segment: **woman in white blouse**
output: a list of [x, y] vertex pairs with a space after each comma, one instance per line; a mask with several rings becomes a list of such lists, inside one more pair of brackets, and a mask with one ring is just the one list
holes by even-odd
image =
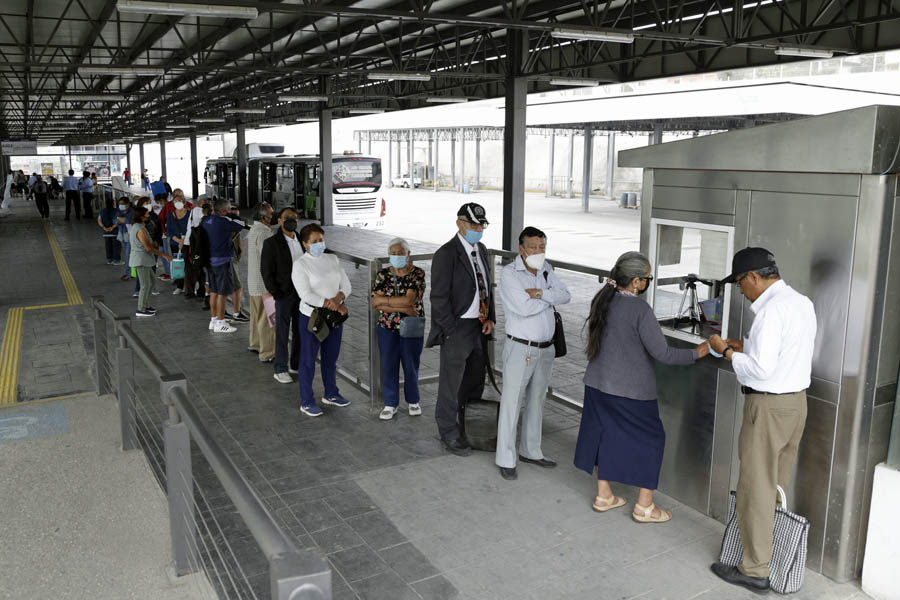
[[316, 308], [323, 308], [347, 315], [347, 309], [344, 302], [351, 292], [350, 282], [337, 257], [332, 254], [325, 254], [324, 230], [315, 223], [304, 226], [298, 234], [305, 254], [293, 262], [292, 280], [300, 299], [300, 322], [301, 350], [298, 376], [301, 401], [301, 412], [311, 417], [322, 416], [322, 410], [316, 403], [313, 395], [312, 382], [315, 372], [315, 362], [321, 347], [321, 373], [325, 392], [321, 403], [342, 407], [349, 405], [350, 401], [340, 395], [336, 380], [336, 364], [340, 349], [343, 325], [335, 326], [322, 342], [308, 329], [310, 317]]

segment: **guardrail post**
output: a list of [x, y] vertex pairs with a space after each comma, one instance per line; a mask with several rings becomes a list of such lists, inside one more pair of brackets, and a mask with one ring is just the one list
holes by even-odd
[[199, 559], [195, 556], [196, 541], [196, 528], [194, 506], [194, 495], [191, 460], [190, 433], [187, 424], [182, 422], [173, 402], [168, 397], [173, 388], [181, 388], [186, 394], [187, 385], [183, 374], [167, 374], [160, 378], [160, 395], [163, 403], [169, 407], [170, 416], [164, 425], [164, 435], [166, 470], [172, 551], [177, 576], [182, 576], [192, 572]]
[[271, 600], [331, 600], [332, 596], [331, 573], [330, 567], [324, 558], [310, 551], [301, 550], [294, 553], [281, 555], [269, 560]]
[[134, 360], [133, 351], [124, 345], [124, 339], [121, 345], [116, 350], [116, 359], [118, 375], [117, 384], [117, 393], [120, 415], [120, 426], [123, 451], [139, 449], [135, 427], [135, 400], [133, 396], [134, 382]]
[[[369, 301], [368, 310], [368, 344], [369, 364], [370, 408], [383, 405], [383, 379], [377, 335], [378, 321], [378, 311], [372, 307]], [[381, 265], [379, 259], [369, 260], [369, 293], [374, 288], [375, 280]]]
[[103, 296], [92, 296], [92, 305], [94, 313], [93, 324], [93, 336], [95, 356], [97, 391], [99, 395], [104, 395], [110, 393], [111, 377], [108, 353], [107, 334], [107, 324], [101, 312], [96, 306], [96, 302], [103, 302]]

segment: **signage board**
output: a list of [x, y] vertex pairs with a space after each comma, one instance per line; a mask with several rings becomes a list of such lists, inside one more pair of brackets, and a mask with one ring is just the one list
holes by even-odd
[[0, 151], [5, 156], [20, 156], [37, 155], [37, 139], [2, 139], [0, 142]]

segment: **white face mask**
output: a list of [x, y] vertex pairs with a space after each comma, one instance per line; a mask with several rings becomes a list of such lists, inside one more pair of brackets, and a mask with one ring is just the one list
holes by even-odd
[[174, 201], [174, 206], [176, 209], [177, 210], [182, 210], [184, 207], [184, 203], [179, 201], [175, 202]]
[[539, 253], [527, 256], [524, 260], [527, 266], [531, 268], [531, 269], [540, 270], [544, 264], [545, 258], [545, 253]]

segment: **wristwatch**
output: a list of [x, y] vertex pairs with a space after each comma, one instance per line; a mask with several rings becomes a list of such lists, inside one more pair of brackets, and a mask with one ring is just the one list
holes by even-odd
[[538, 299], [542, 299], [543, 295], [543, 291], [539, 289], [538, 291], [538, 295], [537, 297]]
[[734, 349], [729, 346], [724, 350], [723, 355], [727, 360], [731, 360], [731, 357], [728, 356], [728, 351], [732, 351], [732, 355], [734, 353]]

